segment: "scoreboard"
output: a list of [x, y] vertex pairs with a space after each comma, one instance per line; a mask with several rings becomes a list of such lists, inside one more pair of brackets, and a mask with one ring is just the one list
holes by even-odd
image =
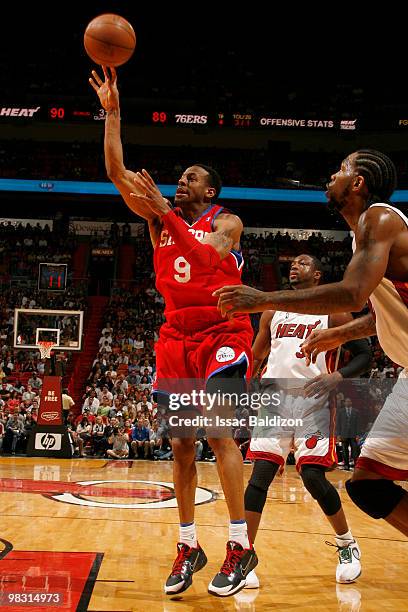
[[[164, 108], [158, 108], [150, 110], [136, 106], [130, 101], [124, 100], [122, 104], [122, 114], [128, 124], [163, 127], [170, 126], [192, 128], [220, 128], [274, 130], [290, 129], [295, 130], [355, 130], [361, 128], [361, 118], [355, 117], [350, 117], [346, 119], [324, 116], [318, 117], [305, 113], [305, 116], [286, 116], [278, 112], [266, 112], [262, 113], [238, 111], [234, 112], [183, 109], [171, 110]], [[90, 104], [85, 102], [69, 103], [53, 100], [46, 104], [21, 105], [17, 103], [0, 106], [0, 125], [4, 123], [45, 122], [56, 124], [73, 123], [80, 123], [87, 124], [104, 121], [106, 116], [104, 109], [99, 107], [97, 103]]]
[[[311, 112], [306, 109], [296, 115], [289, 114], [281, 109], [272, 108], [263, 111], [227, 110], [210, 110], [200, 107], [196, 109], [189, 107], [171, 108], [161, 107], [145, 108], [134, 100], [124, 99], [122, 103], [122, 115], [126, 123], [144, 126], [175, 127], [201, 129], [212, 128], [217, 129], [230, 128], [239, 130], [252, 129], [267, 131], [297, 130], [308, 131], [316, 130], [337, 132], [370, 131], [382, 130], [403, 132], [408, 130], [408, 112], [401, 112], [401, 116], [384, 113], [380, 116], [367, 113], [363, 116], [340, 109], [336, 114]], [[0, 101], [0, 125], [45, 122], [60, 125], [69, 123], [96, 124], [105, 120], [106, 114], [97, 101], [92, 103], [86, 99], [68, 102], [50, 98], [47, 102], [41, 101], [29, 104], [16, 101], [6, 104]]]

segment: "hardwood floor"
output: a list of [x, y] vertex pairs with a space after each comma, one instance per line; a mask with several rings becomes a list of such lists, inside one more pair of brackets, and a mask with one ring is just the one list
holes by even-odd
[[[349, 585], [335, 585], [336, 550], [325, 545], [325, 540], [334, 541], [330, 526], [318, 506], [305, 490], [294, 468], [289, 467], [282, 478], [277, 477], [270, 490], [256, 545], [259, 561], [257, 572], [261, 582], [260, 590], [244, 591], [230, 598], [220, 599], [207, 594], [207, 585], [223, 561], [228, 531], [227, 511], [214, 463], [197, 463], [200, 488], [197, 494], [196, 520], [199, 540], [210, 561], [194, 578], [193, 586], [179, 598], [171, 599], [163, 594], [163, 585], [175, 557], [178, 534], [178, 519], [172, 486], [172, 462], [81, 460], [60, 460], [4, 457], [0, 459], [0, 506], [1, 510], [0, 575], [1, 610], [27, 610], [27, 605], [7, 604], [7, 593], [43, 594], [59, 593], [60, 602], [55, 609], [100, 612], [143, 611], [184, 612], [286, 610], [317, 611], [349, 611], [408, 610], [408, 540], [383, 521], [375, 521], [367, 517], [350, 502], [343, 488], [349, 473], [334, 471], [328, 477], [339, 489], [353, 534], [358, 539], [362, 552], [363, 573], [356, 583]], [[52, 610], [51, 605], [37, 604], [29, 610]], [[245, 469], [245, 478], [249, 477], [251, 469], [249, 464]]]

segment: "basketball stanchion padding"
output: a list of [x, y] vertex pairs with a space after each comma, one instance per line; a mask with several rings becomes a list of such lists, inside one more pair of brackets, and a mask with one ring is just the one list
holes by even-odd
[[[73, 453], [73, 447], [71, 438], [66, 427], [63, 422], [62, 411], [61, 377], [57, 376], [49, 376], [45, 375], [43, 381], [40, 397], [40, 404], [37, 422], [30, 435], [27, 447], [27, 456], [63, 457], [71, 458]], [[39, 341], [38, 344], [42, 359], [50, 359], [52, 349], [56, 343], [49, 341]]]

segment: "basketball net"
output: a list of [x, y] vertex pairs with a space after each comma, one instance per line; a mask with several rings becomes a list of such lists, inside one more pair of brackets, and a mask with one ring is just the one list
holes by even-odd
[[38, 341], [38, 345], [37, 345], [41, 355], [41, 359], [46, 359], [51, 357], [51, 352], [53, 348], [55, 345], [55, 343], [51, 341]]

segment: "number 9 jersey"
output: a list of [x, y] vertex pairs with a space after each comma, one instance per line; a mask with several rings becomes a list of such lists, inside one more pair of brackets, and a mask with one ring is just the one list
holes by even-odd
[[[217, 289], [225, 285], [235, 285], [242, 284], [241, 275], [243, 264], [243, 258], [241, 252], [232, 250], [220, 263], [218, 267], [210, 269], [190, 262], [185, 259], [167, 229], [162, 229], [159, 240], [154, 250], [154, 265], [156, 277], [156, 287], [164, 298], [166, 307], [165, 314], [172, 311], [188, 307], [217, 306], [217, 299], [211, 295]], [[220, 213], [230, 213], [222, 207], [217, 205], [211, 205], [191, 226], [183, 219], [180, 208], [175, 209], [176, 213], [182, 218], [189, 231], [197, 240], [202, 241], [207, 234], [214, 231], [214, 221]]]
[[[183, 379], [200, 379], [206, 381], [214, 375], [232, 368], [238, 368], [243, 378], [251, 376], [252, 354], [251, 348], [253, 332], [249, 316], [245, 314], [237, 314], [230, 320], [221, 316], [217, 306], [217, 299], [211, 295], [217, 289], [225, 285], [233, 285], [242, 284], [241, 275], [243, 260], [241, 252], [232, 251], [215, 267], [208, 268], [199, 263], [190, 262], [181, 253], [167, 229], [163, 229], [155, 247], [154, 262], [156, 277], [156, 287], [165, 299], [165, 312], [166, 322], [161, 326], [159, 339], [156, 345], [156, 356], [157, 376], [154, 386], [156, 391], [171, 392], [173, 381]], [[189, 230], [197, 240], [202, 241], [205, 235], [214, 231], [214, 222], [219, 213], [230, 213], [218, 205], [211, 205], [191, 226], [184, 221]], [[180, 209], [176, 209], [178, 215], [183, 218]]]

